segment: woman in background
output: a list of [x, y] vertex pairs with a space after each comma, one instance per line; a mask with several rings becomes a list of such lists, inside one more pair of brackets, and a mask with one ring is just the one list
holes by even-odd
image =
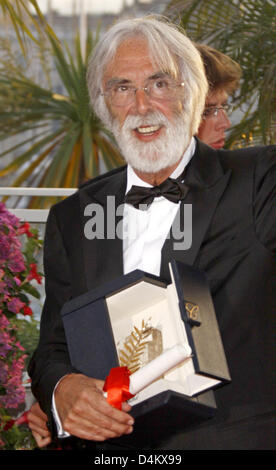
[[198, 132], [197, 137], [202, 141], [214, 148], [219, 149], [225, 145], [225, 131], [231, 127], [231, 123], [228, 117], [229, 108], [228, 101], [229, 96], [238, 88], [242, 72], [239, 64], [226, 55], [215, 49], [206, 45], [196, 43], [195, 45], [200, 53], [204, 64], [209, 87], [209, 92], [207, 96], [203, 117]]

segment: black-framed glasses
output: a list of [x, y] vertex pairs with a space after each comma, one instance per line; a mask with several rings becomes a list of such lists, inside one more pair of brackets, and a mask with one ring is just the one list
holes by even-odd
[[233, 108], [230, 105], [226, 104], [226, 105], [218, 107], [214, 106], [206, 107], [203, 113], [203, 117], [206, 118], [217, 117], [220, 110], [222, 110], [227, 114], [231, 113]]
[[146, 82], [144, 87], [135, 87], [132, 83], [127, 80], [113, 79], [107, 87], [106, 91], [102, 93], [103, 96], [107, 96], [112, 104], [115, 106], [128, 106], [134, 102], [136, 92], [141, 89], [146, 93], [149, 98], [159, 101], [173, 101], [183, 96], [184, 82], [177, 82], [171, 77], [165, 74], [158, 74], [158, 76], [150, 77]]

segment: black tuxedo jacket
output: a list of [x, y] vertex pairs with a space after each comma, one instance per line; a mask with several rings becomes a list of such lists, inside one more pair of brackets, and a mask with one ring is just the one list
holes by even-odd
[[[167, 449], [276, 449], [276, 226], [276, 146], [258, 147], [234, 151], [214, 150], [198, 141], [196, 151], [188, 167], [185, 180], [190, 189], [184, 203], [192, 204], [193, 226], [192, 246], [188, 250], [174, 251], [173, 237], [168, 237], [162, 249], [161, 278], [168, 279], [168, 261], [172, 258], [197, 267], [205, 272], [210, 285], [232, 380], [230, 384], [215, 392], [218, 409], [217, 415], [205, 424], [174, 437], [167, 442], [160, 443], [157, 447]], [[105, 231], [112, 215], [106, 209], [107, 196], [115, 196], [115, 210], [123, 201], [126, 185], [126, 166], [91, 180], [77, 192], [52, 208], [47, 223], [44, 252], [46, 283], [46, 299], [42, 315], [40, 340], [29, 367], [33, 390], [43, 409], [50, 415], [51, 398], [54, 387], [60, 378], [73, 370], [69, 358], [60, 312], [62, 305], [67, 301], [123, 274], [122, 240], [116, 236], [112, 239], [98, 239], [90, 240], [84, 236], [84, 228], [88, 218], [84, 209], [93, 203], [101, 205], [105, 218]]]

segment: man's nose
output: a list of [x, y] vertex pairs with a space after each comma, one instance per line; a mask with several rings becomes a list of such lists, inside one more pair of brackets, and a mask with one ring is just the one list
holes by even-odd
[[146, 115], [150, 108], [150, 99], [145, 89], [141, 88], [140, 88], [136, 90], [135, 95], [135, 100], [136, 108], [139, 114]]
[[217, 125], [219, 128], [228, 129], [231, 127], [231, 122], [225, 110], [221, 109], [217, 117]]

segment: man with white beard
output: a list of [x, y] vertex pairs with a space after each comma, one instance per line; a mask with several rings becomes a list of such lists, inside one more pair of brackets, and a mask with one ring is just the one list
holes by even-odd
[[[275, 290], [271, 287], [275, 279], [275, 184], [276, 178], [275, 147], [266, 147], [230, 152], [212, 149], [195, 139], [204, 109], [208, 87], [200, 55], [190, 40], [174, 26], [154, 18], [140, 18], [117, 23], [101, 38], [89, 62], [87, 80], [93, 109], [115, 136], [128, 165], [91, 180], [76, 193], [51, 209], [47, 225], [45, 244], [46, 299], [41, 320], [40, 341], [29, 367], [33, 391], [50, 422], [52, 431], [62, 437], [73, 435], [98, 449], [112, 447], [112, 439], [132, 433], [136, 425], [126, 402], [121, 411], [109, 405], [102, 393], [104, 381], [83, 375], [71, 366], [60, 310], [65, 302], [135, 269], [140, 269], [169, 280], [168, 262], [173, 258], [203, 270], [209, 280], [233, 381], [232, 385], [217, 391], [221, 421], [231, 419], [230, 435], [223, 433], [216, 423], [185, 434], [163, 448], [191, 449], [210, 448], [235, 448], [236, 442], [248, 449], [252, 446], [272, 448], [275, 444], [275, 418], [271, 419], [268, 432], [267, 422], [260, 421], [258, 430], [234, 424], [263, 413], [275, 413], [275, 366], [272, 362], [275, 331], [270, 326], [275, 310]], [[136, 238], [90, 239], [84, 236], [85, 210], [89, 204], [98, 204], [106, 215], [107, 199], [113, 196], [117, 208], [124, 203], [123, 224], [129, 227], [135, 225]], [[193, 205], [193, 242], [189, 249], [177, 250], [173, 237], [169, 236], [176, 215], [183, 212], [185, 204]], [[253, 327], [260, 312], [259, 305], [266, 305], [265, 347], [260, 347], [260, 328], [250, 334], [249, 314]], [[246, 297], [249, 290], [256, 295], [252, 302]]]

